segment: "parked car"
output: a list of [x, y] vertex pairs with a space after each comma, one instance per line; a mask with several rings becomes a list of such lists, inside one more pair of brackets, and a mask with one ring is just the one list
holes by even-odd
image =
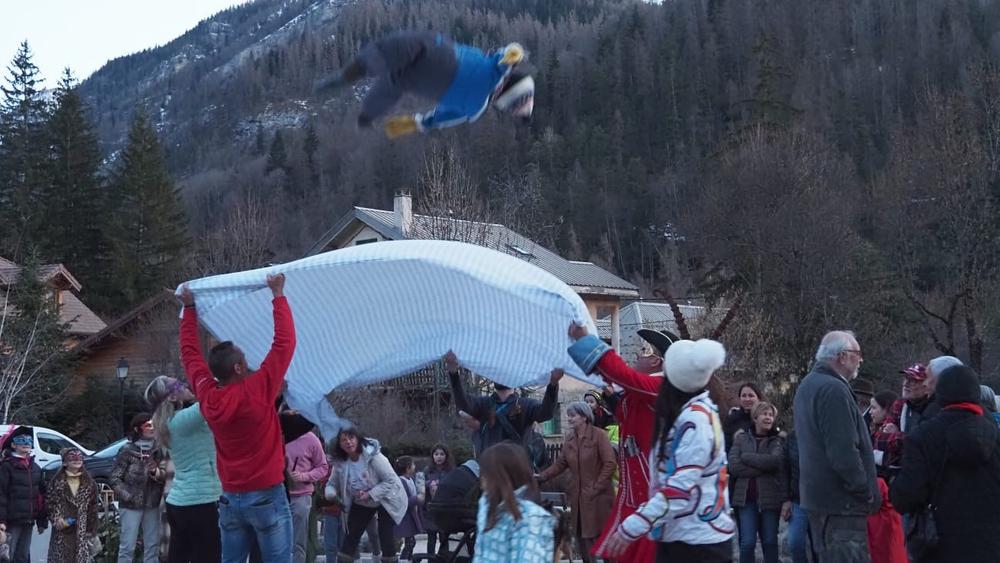
[[86, 456], [94, 454], [93, 450], [88, 449], [58, 431], [44, 427], [6, 424], [0, 426], [0, 451], [7, 449], [9, 446], [8, 442], [16, 430], [21, 430], [16, 433], [22, 433], [29, 428], [34, 438], [34, 449], [33, 454], [39, 467], [44, 468], [50, 463], [61, 459], [59, 453], [62, 448], [73, 447], [79, 448]]
[[[103, 508], [114, 501], [114, 493], [110, 486], [111, 474], [119, 450], [127, 443], [126, 439], [122, 438], [89, 455], [85, 453], [84, 466], [99, 486], [100, 503]], [[44, 481], [49, 482], [61, 467], [61, 459], [57, 459], [42, 467]]]

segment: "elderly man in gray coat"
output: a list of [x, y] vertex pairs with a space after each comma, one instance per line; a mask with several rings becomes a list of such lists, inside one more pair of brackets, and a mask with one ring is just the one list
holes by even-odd
[[876, 473], [870, 434], [850, 387], [863, 360], [860, 347], [852, 332], [834, 331], [824, 337], [817, 352], [813, 369], [800, 384], [794, 399], [794, 424], [798, 439], [800, 466], [800, 488], [801, 506], [807, 511], [816, 549], [822, 563], [871, 563], [867, 534], [867, 515], [875, 512], [882, 502], [876, 479]]

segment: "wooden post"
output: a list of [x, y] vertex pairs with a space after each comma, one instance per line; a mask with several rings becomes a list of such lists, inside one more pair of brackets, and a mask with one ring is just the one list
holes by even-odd
[[621, 351], [620, 345], [621, 341], [620, 318], [620, 303], [616, 303], [613, 308], [611, 318], [612, 340], [612, 346], [619, 354]]

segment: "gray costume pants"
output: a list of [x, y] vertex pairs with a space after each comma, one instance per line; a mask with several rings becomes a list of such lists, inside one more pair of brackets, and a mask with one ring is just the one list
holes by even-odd
[[436, 102], [447, 91], [457, 71], [457, 60], [453, 43], [439, 34], [431, 32], [397, 32], [365, 46], [350, 65], [361, 65], [364, 75], [378, 79], [364, 100], [361, 114], [363, 120], [372, 121], [387, 113], [405, 91]]
[[808, 515], [815, 549], [819, 556], [819, 563], [871, 563], [870, 551], [868, 543], [867, 516], [863, 515], [837, 515], [810, 511]]

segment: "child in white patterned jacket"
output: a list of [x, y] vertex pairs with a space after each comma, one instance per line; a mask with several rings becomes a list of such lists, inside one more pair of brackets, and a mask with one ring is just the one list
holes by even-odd
[[547, 511], [536, 503], [539, 496], [532, 469], [525, 449], [520, 445], [508, 442], [503, 442], [485, 450], [479, 458], [481, 487], [484, 492], [480, 498], [477, 519], [477, 533], [473, 563], [552, 563], [555, 537], [555, 518]]

